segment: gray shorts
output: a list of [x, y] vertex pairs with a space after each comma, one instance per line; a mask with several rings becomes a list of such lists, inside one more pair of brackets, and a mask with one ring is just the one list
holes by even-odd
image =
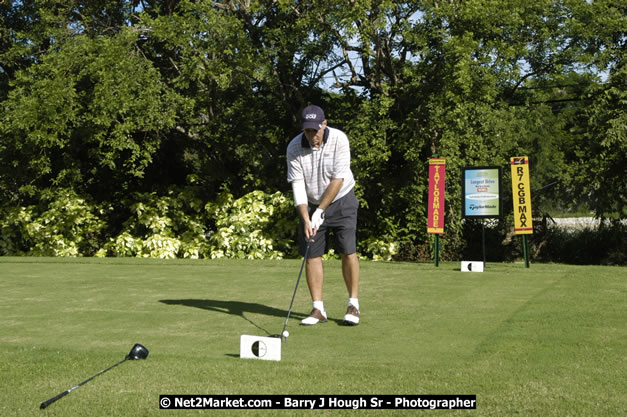
[[[354, 192], [354, 187], [348, 194], [331, 204], [325, 212], [325, 219], [314, 237], [309, 250], [308, 258], [318, 257], [328, 252], [329, 246], [329, 231], [333, 232], [335, 248], [340, 254], [351, 254], [356, 252], [356, 235], [357, 215], [359, 204]], [[303, 225], [301, 219], [299, 230], [299, 252], [301, 256], [305, 256], [306, 242], [303, 231]], [[310, 216], [317, 207], [309, 205], [309, 212]]]

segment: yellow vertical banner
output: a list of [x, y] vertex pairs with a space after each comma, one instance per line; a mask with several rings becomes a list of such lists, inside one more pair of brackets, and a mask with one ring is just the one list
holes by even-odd
[[514, 215], [514, 230], [515, 234], [532, 234], [533, 232], [530, 186], [529, 167], [528, 156], [521, 156], [519, 157], [511, 157], [510, 160], [512, 183], [512, 191]]

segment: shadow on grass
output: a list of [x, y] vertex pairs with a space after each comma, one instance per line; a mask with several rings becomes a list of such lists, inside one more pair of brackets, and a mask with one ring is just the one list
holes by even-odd
[[[277, 317], [284, 319], [287, 315], [287, 310], [279, 309], [261, 304], [236, 301], [215, 300], [205, 299], [178, 299], [174, 300], [164, 299], [159, 302], [170, 305], [179, 305], [203, 309], [205, 310], [239, 316], [268, 335], [274, 334], [260, 326], [247, 317], [245, 313], [260, 314]], [[290, 314], [290, 319], [302, 320], [309, 315], [293, 311]], [[333, 319], [329, 318], [329, 321], [334, 321], [340, 325], [342, 320]]]

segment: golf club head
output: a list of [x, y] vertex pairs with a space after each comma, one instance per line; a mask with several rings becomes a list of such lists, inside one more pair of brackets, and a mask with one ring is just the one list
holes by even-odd
[[148, 349], [142, 345], [138, 343], [136, 343], [132, 348], [128, 355], [127, 354], [127, 358], [133, 360], [137, 360], [146, 359], [149, 353]]

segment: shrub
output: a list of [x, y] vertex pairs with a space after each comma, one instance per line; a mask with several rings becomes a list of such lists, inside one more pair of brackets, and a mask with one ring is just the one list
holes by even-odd
[[4, 220], [1, 227], [0, 240], [0, 249], [3, 255], [67, 256], [90, 256], [96, 253], [101, 244], [106, 223], [103, 218], [108, 209], [95, 205], [84, 198], [77, 195], [73, 190], [62, 189], [54, 191], [50, 190], [43, 191], [40, 206], [16, 207], [4, 208]]
[[131, 196], [132, 200], [123, 204], [130, 208], [129, 217], [124, 221], [122, 230], [105, 244], [101, 254], [113, 256], [130, 256], [160, 258], [164, 259], [173, 258], [200, 258], [208, 256], [208, 249], [206, 229], [206, 220], [202, 209], [203, 205], [202, 200], [196, 196], [195, 190], [191, 188], [181, 189], [173, 188], [168, 191], [166, 195], [160, 196], [155, 193], [138, 193]]
[[360, 245], [362, 255], [374, 261], [392, 261], [395, 255], [397, 255], [399, 248], [399, 243], [388, 238], [380, 239], [371, 236], [362, 243]]
[[583, 264], [622, 265], [627, 264], [626, 245], [627, 225], [619, 220], [607, 220], [600, 222], [599, 227], [587, 227], [576, 230], [568, 230], [545, 222], [538, 227], [533, 237], [532, 251], [535, 259], [546, 262], [559, 262], [571, 264]]
[[189, 189], [172, 189], [164, 197], [151, 192], [133, 195], [133, 203], [127, 204], [130, 208], [129, 217], [124, 221], [122, 230], [108, 241], [98, 255], [168, 258], [219, 258], [278, 259], [290, 254], [296, 227], [290, 219], [294, 217], [290, 201], [279, 192], [270, 195], [259, 191], [254, 191], [236, 200], [229, 192], [222, 192], [215, 202], [204, 203], [196, 195], [197, 190]]
[[216, 230], [211, 234], [210, 243], [210, 258], [226, 257], [231, 258], [261, 259], [263, 258], [278, 259], [295, 254], [294, 239], [297, 232], [297, 221], [291, 201], [281, 193], [266, 194], [261, 191], [253, 191], [238, 199], [234, 199], [230, 193], [225, 192], [221, 193], [217, 201], [206, 204], [206, 210], [210, 218], [215, 222]]

